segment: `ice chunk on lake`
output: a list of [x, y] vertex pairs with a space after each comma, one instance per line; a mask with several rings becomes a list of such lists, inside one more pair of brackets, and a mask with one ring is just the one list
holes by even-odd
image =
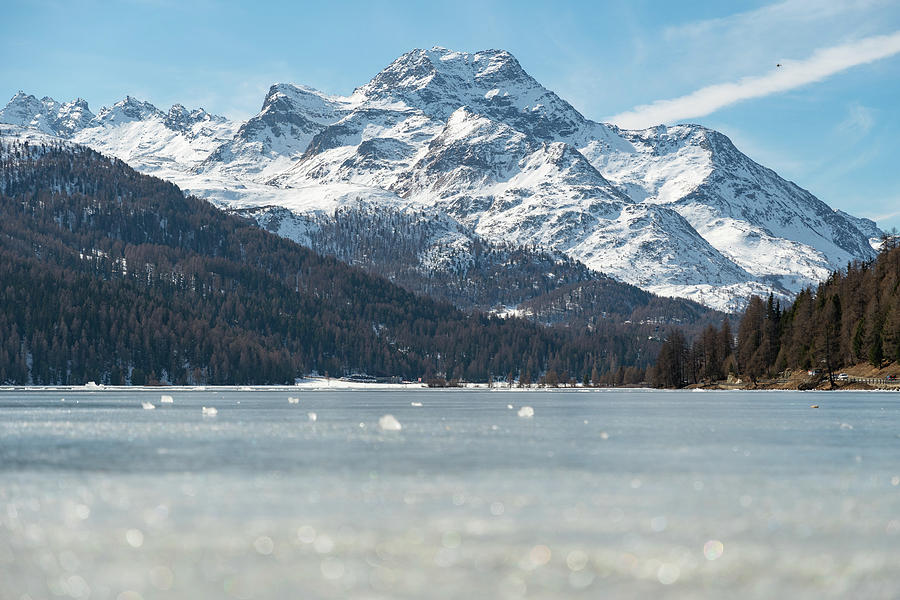
[[160, 403], [167, 404], [171, 404], [175, 401], [171, 395], [161, 395], [160, 399]]
[[310, 412], [309, 411], [308, 416], [309, 421], [314, 422], [318, 421], [317, 420], [317, 414], [314, 412]]
[[143, 409], [147, 410], [151, 410], [155, 409], [155, 407], [152, 403], [148, 402], [142, 402], [141, 404]]
[[299, 404], [300, 398], [298, 397], [288, 397], [288, 403], [291, 404]]
[[400, 431], [402, 428], [402, 426], [393, 415], [387, 414], [379, 418], [378, 427], [383, 431]]
[[412, 401], [411, 404], [412, 407], [422, 407], [424, 403], [420, 402]]
[[518, 411], [518, 417], [529, 418], [534, 416], [534, 409], [529, 406], [522, 406]]
[[205, 416], [216, 416], [218, 412], [216, 408], [214, 407], [209, 407], [203, 406], [202, 409], [202, 415]]

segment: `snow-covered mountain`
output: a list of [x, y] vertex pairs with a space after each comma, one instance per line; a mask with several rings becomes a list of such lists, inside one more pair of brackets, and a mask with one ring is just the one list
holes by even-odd
[[[775, 293], [783, 298], [854, 260], [872, 259], [879, 231], [873, 222], [835, 211], [806, 191], [740, 153], [725, 135], [693, 124], [630, 131], [589, 120], [526, 73], [514, 57], [501, 49], [467, 53], [436, 48], [405, 53], [348, 97], [329, 96], [310, 88], [288, 84], [272, 85], [258, 114], [242, 124], [176, 105], [167, 113], [129, 97], [93, 116], [81, 100], [65, 104], [18, 93], [0, 113], [0, 121], [39, 129], [119, 157], [140, 170], [172, 180], [185, 189], [218, 205], [254, 215], [262, 223], [295, 223], [281, 233], [309, 244], [309, 227], [322, 227], [337, 210], [431, 214], [460, 224], [446, 229], [452, 239], [481, 239], [494, 244], [532, 245], [569, 256], [592, 268], [656, 293], [691, 298], [718, 309], [736, 310], [750, 293]], [[421, 251], [434, 260], [442, 244], [432, 243]], [[459, 247], [448, 244], [445, 258], [454, 256]], [[298, 219], [284, 220], [283, 209], [291, 211]]]
[[345, 114], [343, 99], [330, 97], [310, 88], [288, 84], [276, 84], [271, 87], [258, 114], [241, 125], [232, 139], [220, 145], [204, 162], [202, 169], [238, 177], [253, 175], [265, 177], [275, 175], [291, 166], [292, 162], [304, 153], [313, 137]]
[[95, 116], [89, 109], [86, 101], [80, 98], [66, 103], [60, 103], [47, 96], [39, 100], [34, 96], [20, 91], [14, 96], [0, 113], [0, 122], [32, 128], [54, 136], [67, 137], [88, 126]]

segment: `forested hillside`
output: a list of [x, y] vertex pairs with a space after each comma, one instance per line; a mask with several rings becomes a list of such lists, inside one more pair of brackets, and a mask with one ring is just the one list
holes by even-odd
[[659, 336], [661, 330], [673, 325], [677, 325], [693, 333], [698, 333], [708, 324], [720, 324], [727, 314], [710, 309], [692, 301], [681, 298], [661, 297], [627, 284], [602, 276], [589, 281], [568, 284], [525, 301], [520, 306], [521, 310], [533, 315], [536, 320], [545, 323], [564, 323], [574, 326], [594, 327], [604, 320], [610, 319], [651, 326], [647, 328], [654, 336]]
[[864, 263], [850, 263], [845, 270], [837, 272], [815, 289], [807, 289], [800, 293], [790, 307], [784, 309], [771, 297], [766, 301], [753, 296], [740, 321], [735, 345], [730, 332], [710, 328], [690, 345], [682, 331], [671, 331], [660, 352], [654, 372], [654, 384], [663, 387], [679, 387], [685, 384], [722, 379], [730, 372], [753, 381], [779, 376], [789, 369], [820, 371], [826, 376], [849, 366], [865, 362], [878, 369], [900, 360], [900, 237], [886, 236], [876, 260]]
[[490, 243], [453, 221], [420, 211], [399, 211], [389, 205], [340, 207], [328, 215], [298, 215], [284, 208], [269, 206], [234, 210], [234, 214], [255, 219], [262, 227], [276, 233], [286, 225], [302, 232], [295, 240], [320, 254], [331, 256], [385, 278], [409, 290], [450, 302], [463, 310], [478, 309], [486, 311], [497, 305], [517, 305], [523, 301], [572, 282], [589, 281], [603, 276], [558, 253], [552, 254], [529, 248]]
[[584, 264], [557, 252], [547, 252], [538, 247], [489, 242], [474, 232], [444, 216], [422, 211], [402, 211], [385, 204], [367, 203], [358, 198], [355, 202], [326, 214], [298, 214], [283, 207], [269, 206], [238, 209], [229, 212], [254, 219], [263, 228], [298, 242], [320, 254], [331, 256], [387, 279], [410, 291], [449, 302], [462, 309], [501, 312], [515, 306], [518, 315], [545, 324], [561, 324], [576, 327], [594, 326], [598, 320], [611, 320], [615, 323], [632, 322], [677, 323], [692, 329], [712, 321], [721, 322], [723, 314], [686, 299], [660, 297], [587, 268]]
[[182, 193], [170, 183], [138, 174], [123, 163], [76, 145], [0, 144], [0, 382], [45, 384], [93, 381], [113, 383], [284, 383], [311, 371], [336, 375], [359, 370], [375, 375], [485, 379], [490, 375], [536, 379], [547, 370], [577, 377], [627, 366], [645, 367], [658, 350], [658, 342], [617, 322], [590, 330], [545, 328], [519, 319], [506, 320], [461, 312], [452, 306], [424, 298], [333, 259], [323, 257]]

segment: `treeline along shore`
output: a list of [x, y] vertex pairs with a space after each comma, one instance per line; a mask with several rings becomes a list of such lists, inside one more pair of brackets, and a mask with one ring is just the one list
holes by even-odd
[[874, 261], [848, 264], [846, 269], [834, 273], [816, 288], [802, 291], [790, 307], [783, 308], [770, 296], [767, 300], [752, 297], [733, 336], [728, 322], [718, 329], [711, 325], [690, 344], [683, 332], [676, 329], [669, 332], [648, 378], [654, 386], [673, 388], [689, 386], [723, 388], [785, 388], [789, 389], [874, 388], [897, 389], [900, 376], [900, 236], [887, 234], [882, 240], [880, 252]]
[[[183, 384], [288, 384], [310, 372], [337, 377], [360, 371], [372, 376], [438, 382], [501, 380], [519, 385], [622, 385], [744, 387], [888, 386], [900, 371], [900, 250], [896, 236], [886, 237], [876, 261], [851, 264], [814, 289], [803, 291], [787, 309], [771, 299], [752, 298], [744, 314], [731, 320], [672, 301], [673, 320], [687, 322], [682, 330], [660, 318], [667, 310], [664, 300], [653, 300], [657, 314], [639, 318], [643, 306], [629, 306], [630, 313], [551, 326], [520, 318], [501, 318], [416, 294], [384, 278], [321, 255], [184, 193], [171, 183], [140, 174], [121, 162], [75, 144], [0, 141], [0, 385], [77, 385], [91, 381], [114, 385]], [[558, 298], [568, 306], [577, 298], [571, 289]]]

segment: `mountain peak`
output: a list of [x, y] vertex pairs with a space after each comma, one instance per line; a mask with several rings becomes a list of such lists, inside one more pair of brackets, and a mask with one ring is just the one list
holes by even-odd
[[69, 137], [79, 130], [88, 126], [95, 116], [90, 110], [87, 101], [79, 97], [72, 101], [64, 103], [57, 108], [54, 124], [54, 128], [58, 135], [65, 137]]
[[127, 122], [145, 120], [149, 118], [155, 118], [164, 119], [165, 115], [151, 103], [138, 99], [128, 94], [124, 99], [117, 102], [111, 107], [103, 107], [99, 112], [96, 119], [100, 124], [127, 123]]
[[30, 126], [35, 117], [43, 111], [44, 107], [42, 102], [32, 95], [20, 90], [12, 97], [4, 108], [0, 112], [0, 122], [22, 126]]
[[310, 87], [288, 83], [276, 83], [269, 87], [260, 112], [241, 125], [234, 138], [222, 144], [208, 156], [203, 165], [203, 169], [214, 169], [225, 164], [234, 165], [237, 171], [259, 173], [265, 170], [265, 161], [303, 155], [313, 137], [331, 124], [335, 123], [344, 114], [346, 99], [332, 97]]
[[182, 129], [191, 125], [196, 119], [191, 117], [198, 117], [202, 118], [205, 113], [202, 108], [192, 112], [187, 109], [180, 103], [175, 103], [170, 109], [166, 116], [165, 122], [168, 127], [172, 129]]
[[212, 115], [202, 108], [197, 108], [192, 110], [188, 109], [179, 103], [175, 103], [166, 114], [164, 123], [168, 128], [178, 131], [185, 131], [198, 123], [210, 121], [220, 123], [226, 121], [223, 117]]
[[327, 96], [324, 93], [312, 87], [303, 84], [287, 83], [280, 82], [271, 85], [267, 94], [267, 98], [278, 93], [291, 95], [304, 94], [309, 94], [319, 96]]
[[262, 108], [258, 116], [274, 113], [300, 113], [306, 118], [316, 122], [323, 121], [331, 122], [331, 117], [337, 106], [341, 103], [341, 99], [330, 96], [308, 86], [285, 83], [276, 83], [271, 86], [265, 97]]
[[0, 113], [0, 122], [8, 123], [33, 128], [48, 134], [69, 137], [76, 130], [84, 127], [94, 116], [90, 111], [86, 101], [80, 98], [66, 103], [61, 103], [50, 97], [46, 96], [39, 100], [33, 95], [18, 91]]
[[357, 89], [354, 95], [371, 102], [400, 102], [422, 111], [429, 117], [445, 120], [459, 107], [466, 106], [472, 111], [508, 125], [544, 141], [560, 141], [576, 133], [587, 123], [583, 116], [569, 104], [545, 88], [527, 73], [512, 54], [504, 50], [492, 49], [472, 53], [453, 51], [438, 46], [428, 50], [416, 49], [402, 55], [374, 77], [369, 83]]
[[457, 94], [466, 88], [476, 87], [480, 88], [488, 85], [517, 83], [540, 87], [521, 67], [516, 59], [508, 51], [491, 49], [480, 51], [473, 54], [435, 46], [429, 50], [415, 49], [400, 56], [359, 90], [369, 97], [381, 98], [400, 91], [411, 91], [431, 89], [436, 92]]

